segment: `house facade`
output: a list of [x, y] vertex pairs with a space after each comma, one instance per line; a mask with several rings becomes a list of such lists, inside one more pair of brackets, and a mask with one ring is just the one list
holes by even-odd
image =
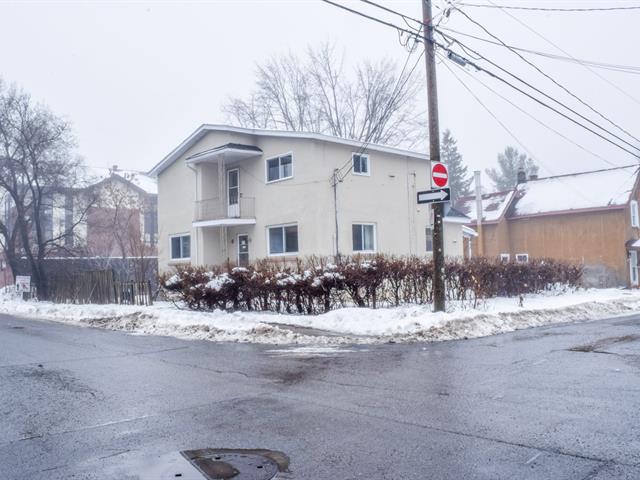
[[[158, 179], [159, 269], [165, 271], [180, 264], [215, 265], [230, 262], [241, 265], [265, 258], [279, 261], [312, 255], [326, 256], [364, 254], [377, 252], [402, 255], [427, 255], [430, 247], [430, 207], [417, 204], [417, 192], [428, 186], [428, 156], [413, 152], [377, 145], [370, 145], [320, 134], [261, 130], [215, 125], [203, 125], [179, 145], [149, 173]], [[467, 216], [453, 212], [445, 218], [445, 255], [463, 256], [463, 230], [469, 234]]]
[[[480, 238], [472, 240], [472, 248], [475, 254], [505, 260], [526, 261], [530, 258], [552, 258], [584, 265], [584, 280], [587, 285], [600, 287], [621, 285], [638, 286], [638, 251], [640, 247], [640, 221], [638, 217], [638, 165], [550, 177], [529, 179], [520, 183], [513, 190], [482, 195], [482, 226], [479, 230]], [[472, 219], [471, 225], [477, 227], [476, 197], [464, 197], [455, 205]]]
[[[143, 172], [120, 169], [116, 166], [110, 168], [87, 167], [75, 187], [52, 191], [45, 199], [41, 222], [43, 227], [45, 240], [52, 242], [47, 248], [46, 263], [51, 273], [93, 269], [113, 268], [120, 279], [127, 280], [138, 280], [147, 279], [155, 282], [157, 271], [157, 181]], [[0, 250], [0, 287], [14, 284], [14, 276], [4, 256], [4, 252]], [[6, 194], [3, 198], [2, 215], [5, 220], [15, 213], [11, 200]], [[22, 274], [30, 274], [26, 259], [20, 267]]]

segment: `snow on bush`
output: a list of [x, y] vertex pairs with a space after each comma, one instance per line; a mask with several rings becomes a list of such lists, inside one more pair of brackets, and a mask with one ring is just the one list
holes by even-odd
[[[433, 296], [432, 284], [433, 266], [432, 260], [418, 257], [376, 256], [346, 258], [338, 265], [313, 257], [305, 261], [299, 260], [294, 265], [260, 262], [249, 267], [183, 267], [174, 274], [161, 278], [161, 283], [171, 299], [184, 302], [189, 308], [199, 310], [228, 310], [269, 311], [282, 313], [315, 314], [350, 306], [365, 307], [396, 306], [406, 304], [430, 304]], [[481, 257], [462, 261], [447, 261], [445, 268], [447, 301], [466, 302], [476, 307], [478, 301], [498, 297], [521, 297], [525, 294], [536, 293], [555, 288], [579, 286], [582, 273], [581, 267], [549, 259], [532, 260], [527, 263], [493, 261]]]

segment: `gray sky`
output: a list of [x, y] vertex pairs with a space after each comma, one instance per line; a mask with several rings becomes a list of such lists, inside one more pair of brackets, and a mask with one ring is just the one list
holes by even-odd
[[[200, 124], [224, 122], [220, 107], [228, 96], [246, 95], [252, 88], [255, 63], [288, 50], [296, 51], [327, 40], [344, 49], [349, 62], [387, 55], [404, 64], [407, 54], [394, 31], [315, 0], [281, 1], [233, 1], [197, 2], [0, 2], [0, 45], [0, 75], [5, 81], [15, 82], [73, 123], [79, 151], [91, 165], [149, 169]], [[640, 66], [640, 10], [627, 12], [551, 13], [509, 11], [514, 16], [579, 59]], [[496, 154], [509, 144], [522, 148], [463, 88], [443, 65], [438, 66], [441, 128], [451, 128], [468, 165], [473, 169], [494, 166]], [[640, 138], [640, 76], [597, 69], [598, 74], [625, 91], [626, 95], [580, 65], [537, 57], [527, 57], [606, 115]], [[557, 136], [495, 96], [470, 77], [456, 70], [469, 86], [541, 164], [541, 175], [607, 167], [606, 163]], [[510, 98], [541, 121], [614, 164], [632, 164], [635, 159], [589, 134], [468, 67], [468, 72]], [[498, 9], [460, 7], [472, 17], [511, 45], [554, 53], [561, 53]], [[505, 50], [467, 39], [469, 45], [575, 107], [580, 105]], [[565, 7], [640, 5], [640, 1], [584, 0], [535, 1], [495, 0], [506, 5]], [[421, 15], [420, 0], [379, 2], [417, 18]], [[482, 36], [481, 32], [457, 12], [442, 26]], [[400, 20], [353, 0], [345, 4], [402, 24]], [[468, 3], [488, 3], [483, 0]]]

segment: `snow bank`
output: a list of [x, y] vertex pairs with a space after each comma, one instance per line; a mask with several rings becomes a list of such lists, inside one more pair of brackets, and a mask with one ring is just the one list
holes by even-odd
[[589, 289], [567, 292], [550, 292], [525, 296], [522, 308], [516, 298], [499, 298], [488, 300], [475, 309], [463, 304], [450, 304], [447, 313], [433, 313], [430, 306], [406, 306], [384, 309], [346, 308], [315, 316], [287, 315], [252, 312], [197, 312], [180, 309], [170, 303], [159, 303], [151, 307], [112, 305], [65, 305], [34, 301], [24, 302], [8, 296], [0, 296], [0, 313], [77, 325], [97, 327], [143, 334], [150, 334], [216, 341], [252, 342], [270, 344], [335, 345], [353, 343], [367, 344], [393, 341], [400, 342], [426, 340], [433, 341], [479, 337], [553, 323], [589, 320], [640, 311], [640, 291], [612, 289]]

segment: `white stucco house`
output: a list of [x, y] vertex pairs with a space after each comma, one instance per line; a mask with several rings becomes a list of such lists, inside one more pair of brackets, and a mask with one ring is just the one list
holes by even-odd
[[[327, 256], [377, 252], [401, 255], [428, 255], [431, 247], [429, 206], [417, 204], [417, 192], [428, 188], [428, 155], [380, 145], [368, 144], [320, 134], [250, 129], [220, 125], [202, 125], [155, 166], [150, 173], [158, 179], [159, 269], [165, 271], [178, 264], [213, 265], [230, 261], [242, 265], [266, 257], [280, 260], [311, 255]], [[464, 226], [470, 219], [452, 209], [445, 219], [445, 255], [463, 256], [463, 235], [473, 235], [474, 231]]]

